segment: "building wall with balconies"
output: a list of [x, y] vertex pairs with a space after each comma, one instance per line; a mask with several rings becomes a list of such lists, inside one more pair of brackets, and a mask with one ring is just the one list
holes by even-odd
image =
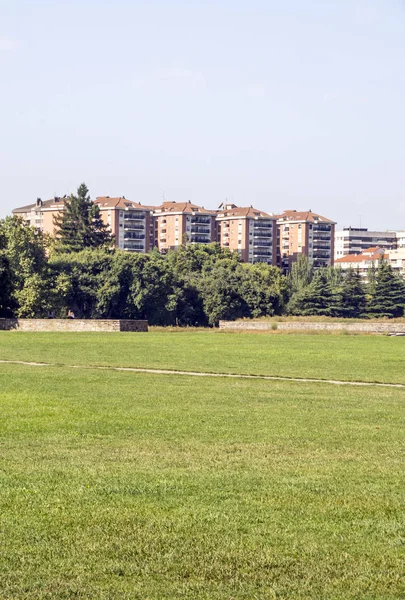
[[277, 260], [277, 264], [286, 272], [290, 270], [293, 264], [300, 255], [306, 255], [312, 265], [316, 268], [324, 267], [333, 265], [334, 259], [334, 232], [335, 224], [334, 222], [311, 211], [303, 212], [298, 212], [294, 210], [289, 210], [278, 216], [277, 223], [278, 230], [277, 237], [278, 241]]
[[176, 249], [184, 243], [191, 244], [208, 244], [216, 240], [215, 223], [215, 213], [193, 204], [190, 202], [184, 203], [168, 202], [164, 202], [161, 206], [157, 207], [154, 213], [154, 218], [156, 222], [155, 237], [155, 243], [160, 251], [164, 252], [172, 249]]
[[242, 261], [252, 264], [262, 262], [269, 264], [276, 264], [277, 240], [276, 218], [252, 207], [238, 207], [232, 204], [223, 206], [222, 210], [218, 212], [216, 220], [217, 226], [217, 240], [223, 248], [227, 248], [234, 252], [238, 252]]

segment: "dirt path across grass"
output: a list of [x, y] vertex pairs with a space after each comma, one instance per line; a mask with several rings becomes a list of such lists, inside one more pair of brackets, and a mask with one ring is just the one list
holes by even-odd
[[274, 381], [286, 381], [302, 383], [319, 383], [335, 385], [364, 386], [383, 387], [400, 388], [405, 389], [405, 384], [397, 383], [368, 382], [354, 381], [348, 381], [328, 379], [305, 378], [281, 376], [259, 375], [224, 373], [202, 372], [175, 370], [160, 369], [136, 367], [126, 367], [79, 365], [72, 365], [60, 363], [46, 363], [11, 360], [0, 360], [0, 364], [10, 364], [40, 367], [57, 367], [79, 369], [122, 371], [163, 375], [171, 375], [201, 377], [217, 377], [237, 379], [256, 379]]

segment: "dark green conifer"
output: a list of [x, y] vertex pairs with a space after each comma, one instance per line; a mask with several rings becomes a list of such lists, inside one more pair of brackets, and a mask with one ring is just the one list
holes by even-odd
[[79, 186], [76, 196], [72, 194], [65, 202], [64, 209], [59, 215], [54, 218], [57, 242], [56, 246], [57, 250], [65, 252], [77, 252], [89, 247], [106, 247], [111, 246], [112, 241], [112, 237], [107, 225], [103, 221], [101, 217], [99, 207], [91, 201], [87, 187], [84, 183]]
[[404, 315], [405, 301], [405, 283], [399, 276], [394, 273], [390, 264], [381, 259], [377, 270], [374, 293], [371, 298], [368, 309], [369, 314], [374, 317], [385, 317], [390, 318], [401, 317]]
[[359, 271], [350, 268], [345, 274], [337, 296], [336, 309], [336, 316], [340, 316], [346, 318], [357, 318], [364, 317], [366, 309], [366, 295], [364, 286]]

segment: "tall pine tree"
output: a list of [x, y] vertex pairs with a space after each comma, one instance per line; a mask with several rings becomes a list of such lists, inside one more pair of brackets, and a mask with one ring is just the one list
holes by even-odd
[[371, 316], [378, 317], [386, 317], [390, 318], [401, 317], [404, 315], [405, 301], [405, 283], [399, 276], [394, 273], [390, 264], [381, 259], [377, 270], [374, 290], [369, 304], [368, 311]]
[[344, 274], [344, 278], [337, 295], [336, 310], [336, 316], [340, 316], [346, 318], [359, 318], [365, 316], [366, 306], [366, 297], [365, 288], [358, 270], [350, 269]]
[[103, 221], [101, 217], [99, 207], [91, 201], [88, 188], [83, 182], [78, 188], [76, 196], [72, 194], [69, 198], [65, 200], [64, 209], [58, 216], [54, 217], [54, 224], [56, 228], [57, 250], [65, 252], [78, 252], [88, 247], [106, 247], [111, 246], [113, 239], [108, 227]]

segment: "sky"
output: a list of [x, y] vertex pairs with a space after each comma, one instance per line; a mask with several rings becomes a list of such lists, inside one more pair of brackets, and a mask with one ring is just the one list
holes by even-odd
[[215, 209], [223, 200], [275, 213], [285, 209], [312, 210], [338, 222], [338, 226], [360, 226], [372, 229], [405, 229], [405, 0], [0, 0], [0, 219], [15, 207], [74, 192], [84, 180], [93, 198], [100, 195], [121, 196], [146, 204], [159, 205], [163, 200], [190, 201]]

